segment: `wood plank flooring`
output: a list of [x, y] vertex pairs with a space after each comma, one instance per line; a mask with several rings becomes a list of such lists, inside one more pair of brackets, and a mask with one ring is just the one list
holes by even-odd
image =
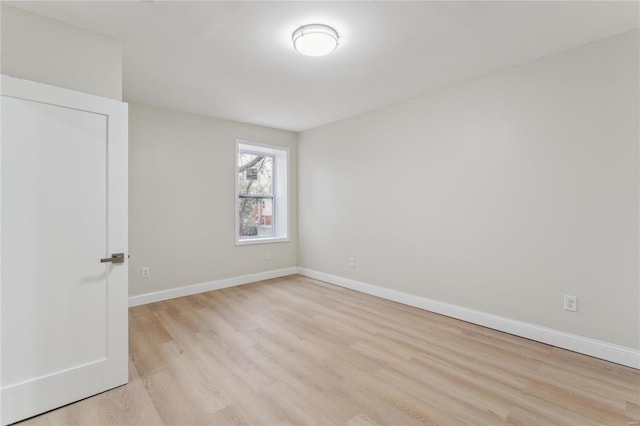
[[330, 424], [356, 426], [393, 425], [521, 424], [526, 425], [639, 425], [640, 411], [640, 375], [639, 371], [302, 277], [293, 276], [142, 306], [130, 309], [130, 384], [31, 419], [23, 425], [99, 425], [106, 424], [167, 425], [301, 425]]

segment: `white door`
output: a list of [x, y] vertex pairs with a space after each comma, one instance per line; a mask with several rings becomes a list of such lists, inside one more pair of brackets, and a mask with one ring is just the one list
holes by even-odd
[[[128, 379], [127, 254], [127, 105], [121, 102], [29, 81], [1, 76], [0, 197], [0, 256], [1, 338], [0, 342], [1, 422], [5, 424], [21, 420], [126, 383]], [[124, 263], [100, 262], [116, 253], [123, 253]]]

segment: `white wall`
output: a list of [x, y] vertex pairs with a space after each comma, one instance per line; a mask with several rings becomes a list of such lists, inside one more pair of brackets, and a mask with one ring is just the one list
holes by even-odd
[[[299, 140], [299, 266], [636, 349], [640, 347], [639, 270], [639, 106], [638, 35], [635, 31], [378, 110], [302, 133]], [[562, 311], [563, 294], [577, 295], [579, 303], [578, 313]], [[356, 269], [346, 267], [350, 256], [356, 257]]]
[[0, 71], [3, 74], [120, 100], [122, 99], [122, 47], [120, 42], [100, 35], [82, 30], [60, 22], [2, 5], [0, 9], [1, 16], [0, 47], [1, 54]]
[[[135, 104], [130, 104], [129, 128], [130, 164], [129, 220], [130, 236], [130, 295], [137, 295], [283, 268], [295, 267], [297, 263], [297, 248], [296, 153], [297, 137], [295, 133]], [[290, 242], [239, 246], [235, 245], [235, 138], [290, 148], [291, 211]], [[143, 265], [151, 268], [151, 278], [140, 278]], [[265, 251], [272, 251], [272, 261], [265, 261]]]

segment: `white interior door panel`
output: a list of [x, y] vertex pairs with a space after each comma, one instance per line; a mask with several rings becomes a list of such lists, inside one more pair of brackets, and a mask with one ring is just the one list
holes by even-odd
[[1, 353], [2, 424], [14, 422], [126, 383], [128, 378], [127, 285], [127, 262], [119, 264], [99, 262], [113, 253], [127, 253], [127, 106], [120, 102], [28, 81], [2, 76], [0, 162], [0, 213]]

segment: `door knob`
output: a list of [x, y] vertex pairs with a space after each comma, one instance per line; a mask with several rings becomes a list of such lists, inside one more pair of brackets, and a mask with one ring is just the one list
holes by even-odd
[[99, 259], [101, 263], [105, 263], [110, 262], [116, 264], [124, 263], [124, 253], [116, 253], [111, 255], [111, 257]]

